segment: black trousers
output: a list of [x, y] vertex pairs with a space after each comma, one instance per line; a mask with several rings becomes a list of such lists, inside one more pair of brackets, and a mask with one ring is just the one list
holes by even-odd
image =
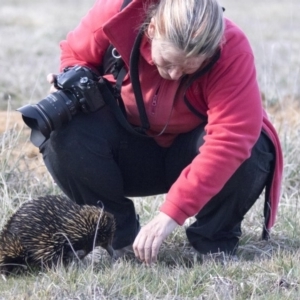
[[[188, 165], [199, 152], [199, 147], [203, 142], [204, 124], [188, 133], [179, 135], [170, 148], [159, 147], [153, 139], [134, 136], [121, 127], [109, 109], [105, 107], [95, 113], [87, 114], [78, 114], [68, 124], [56, 131], [52, 132], [50, 139], [39, 148], [47, 168], [58, 185], [67, 196], [79, 204], [88, 204], [95, 205], [102, 203], [107, 211], [113, 213], [116, 219], [117, 227], [113, 245], [116, 250], [132, 243], [139, 229], [139, 223], [137, 219], [133, 202], [127, 197], [144, 196], [167, 193], [170, 187], [175, 181], [184, 167]], [[270, 175], [274, 158], [273, 148], [266, 135], [262, 134], [253, 149], [251, 157], [244, 162], [219, 193], [209, 201], [207, 205], [196, 215], [196, 221], [186, 231], [187, 236], [193, 247], [201, 253], [224, 251], [228, 253], [233, 253], [237, 247], [241, 231], [241, 223], [244, 216], [257, 199], [263, 190]]]

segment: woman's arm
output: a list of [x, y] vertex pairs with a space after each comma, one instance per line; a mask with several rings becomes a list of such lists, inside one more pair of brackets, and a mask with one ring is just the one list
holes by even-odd
[[251, 155], [251, 150], [258, 138], [262, 128], [263, 110], [257, 82], [253, 55], [249, 53], [244, 53], [232, 56], [218, 65], [208, 77], [206, 90], [208, 123], [206, 129], [205, 141], [198, 154], [191, 164], [186, 167], [171, 188], [161, 208], [162, 211], [181, 224], [188, 218], [198, 213], [209, 200], [218, 193], [237, 169]]

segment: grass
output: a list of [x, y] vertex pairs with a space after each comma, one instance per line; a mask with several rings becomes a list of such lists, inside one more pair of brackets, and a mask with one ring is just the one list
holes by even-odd
[[[136, 261], [122, 261], [112, 264], [105, 252], [99, 249], [81, 263], [74, 262], [68, 268], [58, 267], [52, 270], [30, 271], [20, 276], [0, 276], [0, 299], [188, 299], [299, 299], [300, 257], [300, 217], [298, 207], [300, 203], [299, 184], [300, 174], [299, 143], [300, 120], [299, 111], [300, 89], [299, 75], [300, 63], [299, 9], [300, 3], [294, 0], [280, 1], [245, 1], [223, 0], [221, 4], [227, 8], [225, 14], [241, 26], [249, 37], [255, 53], [259, 81], [264, 97], [264, 104], [279, 133], [284, 153], [285, 167], [282, 195], [277, 221], [273, 229], [270, 242], [261, 241], [263, 198], [259, 199], [247, 215], [243, 224], [243, 233], [238, 254], [239, 262], [231, 261], [224, 265], [209, 261], [202, 262], [192, 251], [187, 243], [183, 227], [176, 230], [163, 244], [157, 264], [149, 269]], [[24, 126], [19, 114], [14, 112], [16, 108], [29, 102], [35, 103], [45, 97], [49, 88], [45, 78], [48, 72], [57, 72], [59, 57], [58, 42], [75, 26], [94, 1], [73, 1], [2, 0], [0, 14], [1, 45], [0, 52], [0, 138], [0, 229], [21, 203], [32, 197], [48, 194], [60, 194], [59, 190], [47, 172], [36, 149], [28, 142], [29, 132]], [[163, 196], [133, 199], [140, 217], [143, 225], [154, 216], [163, 200]], [[188, 219], [186, 226], [193, 221]]]

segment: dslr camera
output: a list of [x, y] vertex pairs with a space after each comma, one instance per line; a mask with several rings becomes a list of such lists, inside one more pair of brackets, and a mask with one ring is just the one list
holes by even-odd
[[103, 107], [105, 104], [103, 97], [100, 90], [99, 82], [99, 78], [91, 69], [81, 66], [76, 66], [71, 68], [67, 68], [56, 77], [54, 85], [58, 90], [34, 105], [28, 104], [16, 110], [21, 112], [23, 120], [27, 126], [32, 129], [30, 139], [33, 144], [38, 147], [49, 138], [51, 132], [58, 129], [64, 124], [68, 122], [80, 111], [87, 113], [96, 111]]

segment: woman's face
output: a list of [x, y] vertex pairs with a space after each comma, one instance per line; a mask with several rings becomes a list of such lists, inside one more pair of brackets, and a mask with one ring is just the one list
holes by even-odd
[[152, 20], [148, 28], [148, 34], [151, 39], [152, 43], [151, 48], [152, 61], [156, 66], [161, 77], [165, 79], [172, 80], [179, 80], [183, 76], [187, 74], [192, 74], [196, 72], [201, 66], [207, 57], [204, 55], [199, 55], [191, 57], [187, 57], [183, 51], [176, 48], [171, 43], [167, 42], [160, 38], [154, 38], [155, 26]]

